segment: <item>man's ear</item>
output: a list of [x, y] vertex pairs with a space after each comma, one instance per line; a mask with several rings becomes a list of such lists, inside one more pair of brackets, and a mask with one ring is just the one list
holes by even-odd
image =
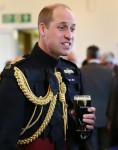
[[46, 25], [44, 23], [40, 23], [38, 27], [38, 28], [40, 32], [40, 34], [44, 36], [45, 35]]

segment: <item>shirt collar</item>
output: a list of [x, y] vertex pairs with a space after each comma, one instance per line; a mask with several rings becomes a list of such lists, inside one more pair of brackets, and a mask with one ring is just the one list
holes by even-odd
[[100, 60], [96, 59], [92, 59], [87, 62], [89, 63], [95, 63], [100, 64]]

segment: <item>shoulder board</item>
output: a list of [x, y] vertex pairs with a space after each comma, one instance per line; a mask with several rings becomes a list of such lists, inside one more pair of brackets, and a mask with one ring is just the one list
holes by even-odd
[[5, 68], [6, 69], [11, 69], [12, 65], [16, 64], [16, 63], [21, 61], [25, 59], [26, 58], [20, 57], [22, 58], [19, 58], [10, 62]]
[[11, 67], [25, 61], [28, 57], [23, 57], [16, 59], [10, 62], [4, 69], [11, 69]]
[[11, 69], [11, 67], [25, 61], [26, 60], [31, 56], [28, 54], [26, 55], [25, 55], [19, 58], [12, 61], [6, 66], [5, 67], [4, 69]]
[[14, 66], [15, 66], [20, 63], [26, 61], [24, 60], [28, 60], [23, 57], [20, 58], [12, 61], [7, 65], [5, 67], [0, 74], [0, 80], [4, 77], [12, 78], [14, 73], [14, 69], [13, 71]]
[[0, 80], [1, 82], [2, 78], [7, 77], [7, 78], [11, 78], [14, 77], [14, 69], [13, 71], [14, 66], [16, 66], [21, 63], [22, 63], [30, 58], [28, 57], [30, 56], [28, 56], [24, 58], [24, 56], [20, 58], [12, 61], [7, 65], [5, 67], [0, 74]]

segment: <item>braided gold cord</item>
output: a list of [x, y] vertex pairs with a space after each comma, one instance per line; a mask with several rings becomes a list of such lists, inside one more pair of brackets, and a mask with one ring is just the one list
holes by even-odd
[[[20, 88], [29, 101], [30, 101], [37, 106], [42, 106], [48, 104], [50, 102], [49, 108], [44, 120], [38, 130], [31, 136], [27, 138], [18, 140], [18, 144], [21, 145], [28, 144], [33, 141], [40, 136], [43, 131], [44, 131], [48, 124], [49, 123], [54, 111], [57, 99], [57, 95], [58, 93], [54, 95], [54, 94], [51, 89], [49, 84], [47, 93], [44, 97], [40, 96], [41, 97], [36, 97], [32, 92], [26, 79], [24, 75], [21, 71], [21, 70], [16, 67], [14, 67], [14, 75], [17, 81]], [[58, 81], [59, 85], [59, 98], [60, 102], [62, 102], [63, 114], [64, 126], [64, 130], [65, 138], [66, 140], [66, 136], [67, 118], [67, 106], [65, 98], [66, 88], [66, 86], [64, 82], [62, 82], [61, 72], [55, 72], [55, 75]], [[34, 117], [34, 113], [26, 127], [23, 129], [27, 130], [28, 127], [32, 125], [30, 125], [33, 115]]]
[[66, 103], [65, 95], [67, 88], [66, 90], [66, 86], [64, 82], [61, 82], [59, 86], [60, 86], [59, 89], [59, 99], [62, 104], [62, 106], [63, 116], [62, 116], [64, 124], [64, 135], [66, 141], [66, 131], [68, 123], [67, 112], [67, 107], [68, 105]]
[[35, 123], [36, 125], [36, 123], [40, 118], [43, 110], [43, 106], [42, 105], [41, 110], [38, 116], [35, 121], [31, 124], [30, 125], [28, 128], [28, 129], [31, 128]]
[[4, 68], [7, 69], [11, 69], [11, 66], [17, 62], [22, 61], [20, 60], [26, 59], [22, 57], [20, 58], [19, 58], [10, 62], [10, 64], [9, 64]]
[[66, 90], [66, 86], [64, 82], [63, 81], [60, 85], [59, 98], [59, 99], [61, 102], [65, 102], [65, 96]]
[[43, 110], [43, 106], [42, 105], [41, 110], [38, 116], [34, 122], [32, 123], [31, 123], [35, 114], [37, 107], [36, 105], [35, 107], [32, 115], [25, 128], [23, 128], [21, 133], [19, 134], [21, 135], [28, 129], [32, 127], [39, 119], [41, 115]]
[[55, 72], [55, 76], [57, 77], [59, 84], [63, 81], [62, 80], [61, 73], [59, 72]]
[[57, 95], [55, 95], [52, 100], [49, 107], [48, 111], [45, 118], [43, 122], [37, 131], [31, 136], [25, 139], [19, 140], [18, 139], [18, 144], [22, 145], [27, 144], [28, 144], [33, 141], [37, 138], [38, 138], [39, 135], [44, 131], [50, 120], [52, 115], [53, 115], [53, 113], [56, 103]]
[[26, 131], [31, 123], [32, 120], [35, 114], [37, 107], [36, 105], [34, 108], [34, 109], [33, 113], [30, 119], [27, 124], [23, 129], [22, 127], [22, 132], [19, 134], [21, 135]]
[[50, 88], [50, 84], [49, 86], [47, 94], [43, 97], [42, 96], [38, 97], [35, 96], [31, 90], [27, 81], [24, 75], [21, 71], [19, 71], [21, 70], [16, 67], [14, 67], [15, 73], [14, 71], [14, 75], [17, 81], [20, 88], [23, 92], [24, 94], [29, 100], [30, 101], [36, 105], [45, 105], [49, 103], [52, 99], [53, 97], [53, 93]]

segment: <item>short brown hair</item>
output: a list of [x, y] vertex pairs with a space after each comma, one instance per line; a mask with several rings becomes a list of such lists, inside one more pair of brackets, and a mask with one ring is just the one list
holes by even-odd
[[68, 6], [64, 4], [56, 3], [57, 4], [49, 5], [47, 6], [42, 9], [39, 14], [38, 19], [38, 25], [42, 22], [43, 23], [48, 27], [50, 22], [54, 19], [52, 17], [54, 9], [58, 7], [61, 7], [66, 8], [70, 10], [71, 10]]
[[94, 59], [98, 59], [100, 56], [100, 51], [98, 46], [92, 45], [88, 47], [87, 50], [87, 58]]

